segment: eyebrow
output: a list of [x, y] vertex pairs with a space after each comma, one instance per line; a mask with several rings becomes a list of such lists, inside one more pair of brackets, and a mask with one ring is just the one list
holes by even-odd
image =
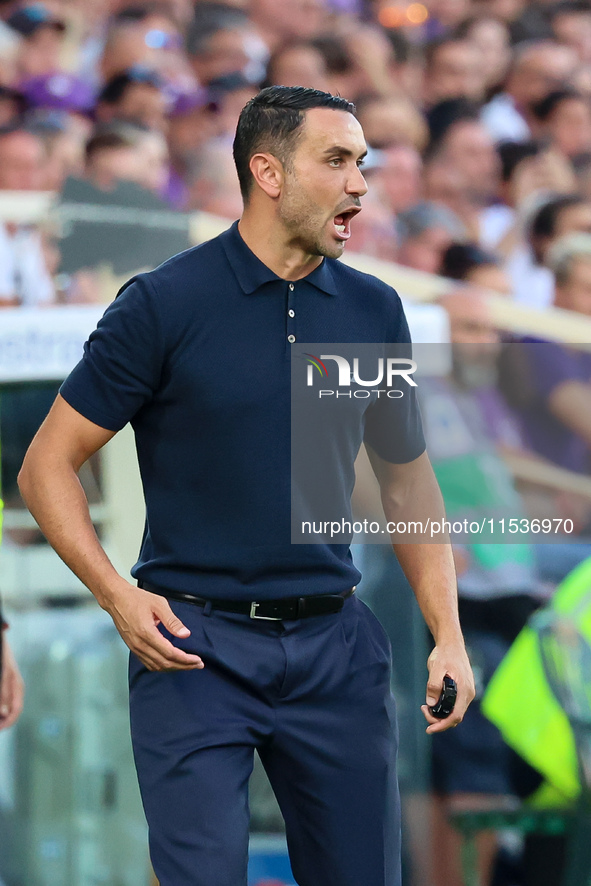
[[[339, 145], [336, 145], [331, 147], [323, 152], [324, 155], [338, 154], [345, 157], [354, 157], [354, 152], [349, 149]], [[367, 148], [363, 153], [358, 156], [357, 159], [362, 159], [366, 157], [368, 152]]]

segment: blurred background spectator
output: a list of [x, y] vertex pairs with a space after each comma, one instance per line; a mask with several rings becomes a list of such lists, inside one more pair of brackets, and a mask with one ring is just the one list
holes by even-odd
[[569, 48], [550, 41], [537, 41], [518, 45], [514, 50], [504, 87], [504, 91], [499, 93], [483, 108], [482, 117], [492, 137], [498, 142], [505, 140], [525, 140], [530, 137], [533, 106], [551, 92], [566, 85], [575, 72], [577, 61], [576, 53]]
[[[356, 102], [369, 146], [383, 153], [372, 165], [371, 224], [349, 245], [381, 255], [405, 255], [405, 237], [371, 247], [369, 229], [392, 231], [391, 219], [425, 200], [447, 207], [461, 222], [466, 236], [497, 254], [511, 277], [515, 251], [529, 248], [525, 220], [544, 193], [566, 194], [591, 188], [591, 13], [586, 3], [575, 0], [539, 4], [522, 0], [435, 0], [407, 6], [384, 0], [252, 0], [245, 2], [116, 0], [89, 10], [80, 1], [45, 3], [21, 1], [3, 5], [0, 36], [6, 49], [0, 68], [0, 123], [24, 126], [42, 140], [47, 164], [45, 187], [58, 190], [68, 174], [77, 174], [94, 126], [118, 121], [160, 133], [167, 140], [135, 138], [144, 145], [144, 162], [158, 167], [152, 186], [175, 208], [203, 207], [231, 172], [205, 168], [224, 139], [231, 139], [240, 108], [263, 84], [305, 85], [339, 93]], [[223, 197], [226, 214], [236, 216], [237, 202]], [[525, 300], [514, 283], [514, 297]], [[525, 302], [545, 303], [536, 296]]]
[[[44, 252], [43, 238], [40, 232], [26, 225], [6, 221], [0, 227], [0, 306], [24, 305], [28, 306], [49, 304], [54, 300], [54, 288]], [[37, 135], [23, 128], [9, 127], [0, 132], [0, 191], [34, 191], [46, 188], [46, 156], [43, 142]]]
[[163, 88], [165, 83], [157, 71], [137, 66], [116, 74], [108, 80], [98, 97], [96, 103], [95, 116], [98, 121], [107, 122], [114, 120], [122, 120], [142, 124], [149, 128], [161, 131], [165, 130], [167, 103]]
[[499, 257], [484, 250], [475, 243], [452, 243], [443, 255], [439, 272], [446, 277], [470, 283], [475, 287], [494, 291], [507, 296], [512, 296], [512, 285]]
[[398, 261], [406, 266], [429, 273], [437, 273], [441, 265], [443, 254], [454, 241], [461, 241], [465, 235], [463, 225], [457, 216], [445, 206], [427, 202], [422, 202], [403, 212], [398, 215], [398, 236], [399, 240]]

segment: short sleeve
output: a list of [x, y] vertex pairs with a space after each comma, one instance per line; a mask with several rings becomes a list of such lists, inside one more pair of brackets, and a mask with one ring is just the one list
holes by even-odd
[[60, 388], [60, 394], [75, 410], [94, 423], [108, 430], [118, 431], [130, 421], [142, 406], [151, 400], [159, 385], [164, 357], [164, 335], [158, 297], [147, 275], [140, 275], [127, 283], [107, 310], [84, 346], [83, 357]]
[[[380, 396], [367, 411], [365, 418], [364, 441], [384, 460], [394, 464], [405, 464], [417, 458], [426, 450], [419, 405], [416, 392], [417, 388], [401, 378], [398, 388]], [[407, 321], [398, 295], [393, 290], [394, 304], [396, 310], [387, 345], [387, 354], [394, 357], [412, 359], [412, 346]], [[388, 396], [398, 390], [403, 394], [399, 398]]]

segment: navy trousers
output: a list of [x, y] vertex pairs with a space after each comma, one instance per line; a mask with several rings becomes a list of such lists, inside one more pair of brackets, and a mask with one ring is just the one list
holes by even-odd
[[390, 690], [390, 650], [388, 638], [372, 612], [355, 596], [350, 597], [340, 613], [279, 622], [253, 620], [244, 615], [212, 611], [171, 600], [171, 607], [192, 632], [187, 640], [174, 639], [175, 644], [204, 658], [205, 669], [186, 672], [157, 673], [148, 671], [133, 654], [130, 661], [130, 697], [132, 740], [140, 787], [149, 827], [152, 864], [161, 886], [246, 886], [249, 825], [248, 781], [257, 749], [283, 813], [292, 869], [298, 886], [400, 886], [400, 807], [396, 775], [397, 734], [394, 703]]

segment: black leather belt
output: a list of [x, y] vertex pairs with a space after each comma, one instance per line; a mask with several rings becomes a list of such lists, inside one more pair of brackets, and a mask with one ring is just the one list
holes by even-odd
[[147, 591], [169, 598], [203, 607], [209, 604], [211, 610], [217, 610], [248, 615], [253, 619], [280, 621], [333, 613], [340, 611], [344, 605], [344, 601], [354, 593], [355, 587], [339, 594], [313, 595], [280, 599], [256, 601], [228, 600], [209, 600], [194, 595], [165, 588], [154, 586], [145, 582], [139, 581], [138, 586]]

